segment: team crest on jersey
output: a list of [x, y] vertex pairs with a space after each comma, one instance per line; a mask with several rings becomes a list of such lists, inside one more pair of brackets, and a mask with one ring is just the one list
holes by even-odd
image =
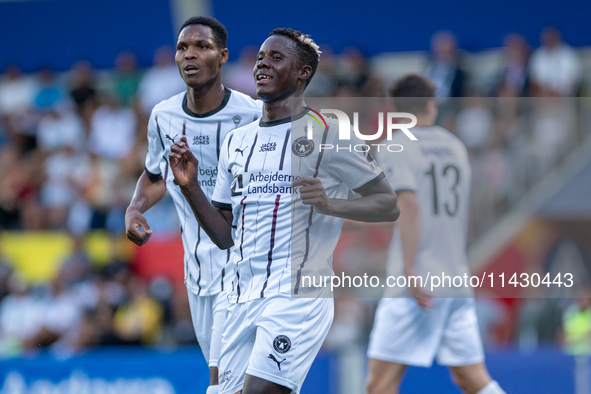
[[275, 350], [276, 351], [281, 354], [287, 353], [291, 348], [291, 342], [289, 338], [284, 335], [280, 335], [275, 338], [273, 342], [273, 346]]
[[236, 128], [237, 128], [239, 124], [240, 124], [242, 119], [241, 116], [237, 115], [235, 115], [232, 119], [234, 123]]
[[304, 135], [294, 140], [292, 144], [292, 151], [296, 156], [301, 157], [307, 157], [313, 152], [314, 148], [314, 141], [307, 139]]

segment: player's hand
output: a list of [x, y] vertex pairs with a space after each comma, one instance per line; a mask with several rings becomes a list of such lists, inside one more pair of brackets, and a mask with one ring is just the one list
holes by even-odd
[[126, 212], [125, 219], [126, 235], [129, 240], [140, 246], [141, 246], [147, 242], [152, 234], [152, 229], [151, 229], [142, 213], [135, 207], [129, 207]]
[[313, 206], [315, 211], [322, 214], [329, 214], [330, 210], [330, 203], [322, 183], [318, 178], [308, 177], [302, 177], [293, 182], [291, 186], [293, 188], [300, 187], [299, 193], [303, 204]]
[[180, 187], [186, 187], [192, 182], [197, 182], [197, 177], [198, 161], [191, 151], [185, 136], [181, 136], [180, 141], [175, 142], [171, 147], [171, 151], [169, 155], [169, 160], [173, 175]]
[[[411, 295], [416, 301], [421, 309], [427, 311], [434, 306], [434, 301], [432, 295], [430, 294], [420, 286], [413, 286], [415, 283], [408, 280], [407, 282], [409, 286], [409, 291]], [[407, 274], [407, 280], [409, 276], [417, 276], [416, 273]]]

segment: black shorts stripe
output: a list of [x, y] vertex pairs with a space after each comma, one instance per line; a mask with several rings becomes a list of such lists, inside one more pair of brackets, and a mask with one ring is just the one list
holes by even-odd
[[245, 210], [246, 204], [245, 206], [244, 202], [247, 197], [246, 195], [240, 202], [240, 204], [242, 207], [242, 229], [240, 246], [239, 248], [241, 257], [239, 261], [236, 265], [237, 285], [237, 302], [239, 302], [240, 294], [240, 280], [239, 269], [238, 264], [242, 261], [244, 260], [243, 250], [244, 232], [245, 226], [244, 222], [245, 218]]
[[218, 161], [219, 161], [220, 151], [221, 139], [220, 141], [221, 133], [221, 121], [218, 121], [218, 124], [216, 136], [216, 156]]
[[255, 138], [248, 157], [244, 168], [244, 172], [248, 172], [248, 167], [255, 148], [258, 137], [258, 131], [256, 135], [255, 133]]
[[[222, 270], [221, 275], [221, 290], [224, 291], [224, 287], [225, 271], [225, 266]], [[230, 259], [230, 249], [227, 249], [227, 256], [226, 265], [229, 263]]]
[[360, 193], [374, 185], [378, 183], [383, 179], [385, 178], [385, 175], [383, 171], [379, 175], [374, 178], [363, 185], [353, 190], [356, 193]]
[[234, 134], [233, 133], [229, 135], [228, 146], [228, 159], [230, 156], [230, 147], [232, 140]]
[[168, 172], [169, 166], [168, 160], [165, 153], [166, 149], [165, 145], [163, 141], [162, 135], [158, 121], [158, 117], [156, 116], [155, 118], [157, 130], [162, 147], [163, 151], [164, 151], [162, 157], [166, 164], [166, 167], [165, 172], [163, 178], [165, 182], [167, 179]]
[[158, 121], [158, 116], [155, 116], [155, 121], [158, 134], [161, 144], [163, 150], [165, 150], [165, 145], [163, 141], [162, 135]]
[[[309, 240], [309, 230], [312, 222], [314, 211], [313, 207], [311, 205], [308, 221], [308, 225], [306, 229], [306, 244], [304, 257], [297, 272], [296, 277], [296, 283], [294, 289], [294, 294], [298, 294], [301, 281], [301, 273], [304, 266], [308, 258], [310, 241]], [[320, 165], [323, 155], [323, 151], [320, 151], [318, 157], [313, 177], [316, 178], [318, 175]], [[322, 144], [325, 144], [327, 139], [328, 128], [323, 132]]]
[[212, 200], [211, 202], [213, 206], [219, 209], [226, 210], [232, 210], [232, 205], [219, 202]]
[[278, 212], [280, 199], [281, 195], [278, 194], [276, 198], [273, 212], [272, 221], [271, 233], [270, 244], [268, 255], [268, 262], [266, 272], [267, 270], [267, 276], [261, 291], [260, 297], [263, 298], [264, 296], [264, 290], [266, 289], [271, 272], [271, 267], [273, 260], [273, 252], [275, 241], [275, 236], [277, 220], [277, 216]]
[[280, 161], [279, 170], [283, 170], [284, 160], [288, 143], [288, 142], [290, 139], [291, 127], [287, 130], [283, 146], [281, 157]]
[[157, 174], [151, 173], [145, 166], [144, 169], [147, 175], [149, 180], [152, 182], [156, 182], [163, 179], [161, 174]]
[[305, 253], [302, 261], [296, 275], [296, 283], [294, 289], [294, 294], [298, 295], [301, 279], [301, 273], [306, 262], [307, 262], [309, 254], [310, 239], [309, 235], [314, 211], [313, 207], [310, 207], [310, 211], [308, 219], [308, 225], [305, 231]]
[[201, 236], [200, 234], [201, 228], [199, 224], [198, 223], [197, 228], [198, 238], [196, 243], [194, 255], [199, 269], [199, 275], [197, 279], [198, 292], [197, 295], [200, 295], [201, 287], [200, 283], [201, 275], [201, 263], [198, 257], [198, 248], [201, 240]]

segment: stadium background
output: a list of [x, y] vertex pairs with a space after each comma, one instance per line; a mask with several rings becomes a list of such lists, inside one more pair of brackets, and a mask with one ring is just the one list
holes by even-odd
[[[0, 387], [3, 393], [94, 392], [201, 392], [208, 384], [208, 373], [194, 340], [182, 278], [182, 249], [172, 202], [166, 199], [146, 215], [156, 233], [147, 245], [138, 249], [122, 238], [124, 211], [143, 166], [146, 116], [154, 104], [184, 88], [170, 59], [178, 27], [185, 18], [200, 13], [213, 15], [228, 27], [230, 63], [224, 67], [225, 84], [252, 94], [252, 54], [274, 27], [292, 27], [310, 34], [322, 47], [321, 69], [309, 90], [310, 95], [382, 96], [393, 78], [407, 72], [426, 72], [436, 59], [431, 40], [437, 32], [450, 47], [464, 83], [454, 95], [471, 97], [467, 100], [451, 99], [448, 126], [469, 145], [474, 173], [469, 256], [477, 272], [487, 269], [515, 272], [521, 267], [549, 272], [552, 266], [567, 266], [588, 277], [589, 267], [590, 169], [589, 122], [591, 67], [591, 30], [587, 29], [591, 3], [538, 1], [475, 3], [465, 1], [381, 2], [326, 1], [299, 8], [287, 3], [254, 4], [236, 1], [191, 2], [182, 0], [158, 1], [25, 0], [0, 2], [0, 228]], [[493, 288], [482, 294], [510, 297], [478, 299], [478, 309], [489, 369], [508, 393], [574, 393], [575, 359], [564, 352], [563, 316], [577, 300], [562, 298], [521, 299], [522, 293], [495, 294]], [[335, 324], [302, 392], [359, 393], [365, 373], [364, 351], [377, 299], [337, 299]], [[517, 50], [526, 66], [541, 45], [541, 32], [553, 25], [576, 53], [571, 88], [557, 93], [535, 84], [521, 86], [517, 92], [506, 89], [506, 72]], [[334, 259], [337, 272], [383, 272], [383, 259], [390, 232], [386, 227], [348, 224]], [[509, 132], [500, 126], [507, 115], [495, 110], [514, 96], [572, 96], [578, 99], [551, 98], [576, 115], [577, 122], [548, 135], [535, 117], [525, 126]], [[410, 370], [401, 392], [457, 392], [443, 367]], [[470, 129], [474, 122], [493, 126]], [[373, 257], [361, 267], [362, 255]], [[518, 34], [522, 39], [505, 39], [510, 34]], [[454, 34], [458, 51], [452, 51]]]

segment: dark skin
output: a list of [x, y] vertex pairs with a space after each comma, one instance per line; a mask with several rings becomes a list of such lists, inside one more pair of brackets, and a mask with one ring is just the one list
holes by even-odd
[[[203, 25], [189, 25], [182, 30], [178, 36], [175, 60], [180, 74], [187, 86], [187, 104], [190, 110], [195, 113], [205, 113], [215, 109], [222, 103], [225, 95], [225, 90], [222, 84], [222, 67], [228, 59], [228, 49], [217, 47], [214, 34], [210, 27]], [[166, 192], [165, 182], [161, 176], [152, 178], [152, 180], [144, 170], [138, 181], [134, 195], [126, 212], [125, 221], [127, 238], [139, 246], [145, 244], [153, 232], [143, 214], [146, 211], [163, 198]], [[213, 366], [210, 370], [210, 385], [218, 385], [218, 369]]]
[[[289, 38], [282, 36], [271, 36], [261, 46], [253, 72], [257, 88], [257, 95], [264, 103], [262, 121], [271, 121], [286, 118], [301, 111], [304, 106], [302, 95], [312, 71], [312, 66], [300, 64], [296, 43]], [[397, 220], [399, 214], [395, 193], [385, 179], [361, 192], [362, 198], [354, 200], [329, 199], [320, 180], [312, 177], [304, 177], [294, 182], [291, 187], [300, 187], [301, 202], [312, 207], [319, 213], [355, 220], [378, 222]], [[173, 174], [200, 224], [217, 246], [223, 249], [231, 247], [233, 243], [231, 232], [232, 215], [231, 211], [216, 209], [208, 200], [199, 185], [197, 175], [198, 161], [191, 152], [185, 136], [172, 146], [169, 158]], [[287, 387], [247, 374], [244, 383], [243, 394], [286, 394], [292, 391]]]

